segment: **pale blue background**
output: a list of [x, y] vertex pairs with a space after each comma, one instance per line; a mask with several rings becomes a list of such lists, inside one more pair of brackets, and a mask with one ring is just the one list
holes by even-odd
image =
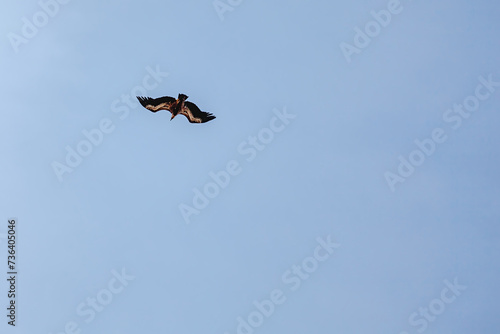
[[[468, 288], [429, 327], [425, 333], [496, 333], [500, 332], [499, 248], [500, 89], [454, 132], [441, 118], [445, 110], [474, 92], [479, 76], [492, 73], [500, 81], [499, 6], [498, 1], [403, 1], [403, 11], [349, 64], [339, 49], [340, 42], [352, 43], [354, 26], [363, 27], [371, 18], [370, 11], [384, 9], [388, 1], [244, 1], [220, 21], [210, 1], [73, 1], [63, 7], [36, 36], [14, 53], [7, 37], [8, 32], [20, 33], [23, 15], [29, 18], [41, 8], [35, 0], [4, 4], [0, 17], [1, 53], [1, 234], [6, 232], [7, 217], [16, 216], [19, 221], [19, 324], [14, 331], [5, 324], [6, 282], [1, 283], [1, 333], [59, 333], [70, 320], [78, 322], [83, 333], [236, 333], [236, 318], [254, 311], [252, 301], [266, 299], [274, 288], [284, 290], [288, 300], [254, 333], [417, 333], [408, 323], [408, 316], [439, 296], [445, 279], [457, 279]], [[185, 93], [203, 109], [214, 113], [218, 119], [203, 125], [191, 125], [181, 116], [169, 122], [169, 113], [154, 114], [136, 106], [123, 121], [110, 108], [112, 102], [141, 83], [148, 67], [158, 66], [170, 75], [149, 94], [153, 97]], [[406, 182], [391, 193], [383, 174], [397, 167], [399, 154], [406, 156], [415, 148], [413, 140], [426, 138], [436, 126], [445, 128], [449, 137]], [[187, 226], [177, 206], [192, 200], [192, 189], [209, 181], [208, 172], [220, 170], [232, 159], [241, 162], [242, 172]], [[117, 128], [61, 183], [50, 166], [53, 161], [64, 162], [66, 144], [74, 148], [84, 138], [81, 131], [97, 127], [101, 119], [110, 118]], [[331, 234], [342, 247], [293, 293], [281, 280], [282, 273], [312, 254], [317, 238]], [[113, 269], [124, 268], [136, 278], [88, 325], [76, 313], [76, 306], [107, 286]], [[273, 108], [285, 108], [297, 117], [250, 163], [236, 149], [240, 143], [269, 124]], [[0, 264], [6, 260], [5, 240], [0, 238]]]

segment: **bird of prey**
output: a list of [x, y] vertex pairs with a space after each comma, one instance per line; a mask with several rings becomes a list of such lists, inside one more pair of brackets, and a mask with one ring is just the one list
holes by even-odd
[[166, 96], [154, 99], [149, 97], [137, 97], [142, 106], [151, 111], [156, 112], [160, 110], [169, 110], [172, 114], [170, 121], [179, 114], [185, 115], [190, 123], [204, 123], [216, 118], [211, 113], [202, 111], [193, 103], [185, 100], [189, 97], [184, 94], [178, 94], [178, 99], [168, 96]]

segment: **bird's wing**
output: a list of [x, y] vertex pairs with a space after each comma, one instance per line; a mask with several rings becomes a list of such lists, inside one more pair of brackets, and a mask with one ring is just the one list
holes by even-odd
[[167, 110], [171, 111], [170, 108], [172, 105], [176, 100], [175, 98], [168, 96], [166, 96], [154, 99], [149, 97], [140, 97], [138, 96], [137, 98], [143, 107], [153, 112], [157, 112], [159, 110]]
[[215, 116], [214, 116], [210, 113], [202, 111], [197, 107], [194, 103], [186, 101], [185, 103], [184, 101], [184, 107], [179, 113], [187, 117], [188, 121], [192, 123], [204, 123], [216, 118]]

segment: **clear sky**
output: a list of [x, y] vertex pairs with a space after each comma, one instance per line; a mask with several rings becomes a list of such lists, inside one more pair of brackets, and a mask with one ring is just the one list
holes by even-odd
[[[0, 15], [1, 88], [0, 247], [1, 279], [0, 288], [0, 333], [215, 333], [386, 333], [499, 333], [500, 279], [500, 234], [499, 148], [500, 137], [499, 2], [447, 0], [437, 2], [408, 0], [320, 1], [125, 1], [31, 0], [6, 4]], [[169, 122], [170, 112], [152, 113], [138, 105], [134, 95], [175, 96], [180, 93], [218, 118], [206, 124], [190, 124], [182, 115]], [[7, 221], [17, 217], [16, 329], [7, 324]]]

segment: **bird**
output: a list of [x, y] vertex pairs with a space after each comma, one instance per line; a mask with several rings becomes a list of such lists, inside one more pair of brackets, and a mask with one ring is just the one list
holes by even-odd
[[160, 97], [154, 99], [150, 97], [137, 96], [137, 98], [143, 107], [155, 113], [160, 110], [169, 110], [172, 114], [170, 121], [179, 114], [185, 115], [190, 123], [204, 123], [216, 118], [214, 115], [208, 112], [201, 111], [194, 103], [187, 101], [188, 96], [184, 94], [178, 94], [178, 98], [167, 96]]

